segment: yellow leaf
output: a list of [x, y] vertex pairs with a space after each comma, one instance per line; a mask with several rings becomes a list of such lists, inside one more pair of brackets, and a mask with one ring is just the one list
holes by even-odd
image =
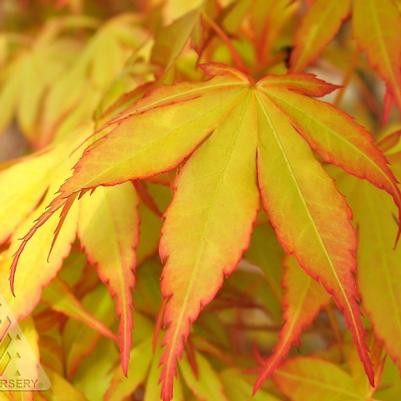
[[216, 401], [229, 401], [224, 393], [224, 388], [219, 376], [212, 366], [204, 356], [198, 352], [195, 352], [195, 360], [197, 373], [194, 373], [193, 368], [186, 358], [180, 364], [180, 370], [185, 382], [199, 401], [207, 401], [211, 400]]
[[361, 392], [355, 384], [350, 375], [334, 364], [320, 359], [314, 358], [301, 357], [290, 360], [274, 374], [274, 379], [282, 392], [292, 401], [360, 401], [366, 401], [368, 395]]
[[139, 228], [139, 219], [137, 210], [138, 202], [136, 191], [131, 183], [126, 183], [113, 187], [100, 187], [92, 194], [83, 198], [80, 203], [80, 214], [78, 226], [79, 237], [90, 262], [96, 265], [98, 273], [102, 281], [107, 285], [116, 301], [116, 307], [117, 313], [120, 318], [119, 335], [119, 342], [121, 353], [122, 368], [126, 373], [128, 366], [128, 359], [131, 346], [132, 316], [132, 291], [135, 281], [134, 273], [136, 262], [134, 252], [138, 242]]
[[54, 173], [54, 167], [58, 162], [59, 155], [53, 151], [46, 151], [40, 154], [27, 157], [19, 162], [4, 170], [0, 171], [0, 184], [1, 188], [7, 189], [0, 192], [0, 243], [4, 242], [12, 233], [17, 226], [22, 222], [38, 203], [51, 182], [51, 178]]
[[186, 164], [178, 179], [175, 195], [166, 217], [160, 247], [161, 257], [167, 261], [162, 276], [162, 291], [164, 296], [169, 299], [165, 313], [165, 322], [170, 326], [164, 341], [166, 351], [163, 357], [164, 397], [168, 399], [166, 391], [171, 388], [177, 357], [183, 350], [182, 338], [188, 335], [190, 322], [196, 319], [205, 300], [212, 300], [223, 281], [223, 277], [228, 275], [233, 271], [249, 243], [253, 224], [259, 204], [259, 197], [255, 179], [256, 175], [255, 155], [256, 149], [256, 116], [253, 103], [254, 99], [249, 97], [233, 110], [225, 121]]

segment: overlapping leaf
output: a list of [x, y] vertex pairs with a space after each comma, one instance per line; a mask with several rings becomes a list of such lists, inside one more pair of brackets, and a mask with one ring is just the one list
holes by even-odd
[[352, 24], [354, 36], [360, 49], [366, 53], [371, 64], [385, 81], [390, 93], [394, 96], [397, 106], [401, 109], [401, 46], [398, 39], [401, 34], [401, 17], [400, 8], [395, 0], [367, 0], [339, 0], [329, 1], [319, 0], [312, 3], [307, 11], [295, 36], [295, 46], [291, 56], [292, 71], [302, 71], [317, 58], [338, 31], [344, 19], [346, 19], [352, 8]]
[[113, 340], [115, 340], [115, 335], [100, 321], [90, 314], [74, 295], [69, 287], [61, 279], [55, 278], [49, 286], [47, 286], [43, 293], [43, 301], [48, 304], [56, 311], [64, 314], [85, 324], [92, 329]]
[[[51, 182], [51, 177], [58, 160], [58, 155], [54, 150], [42, 154], [24, 159], [5, 170], [0, 172], [0, 184], [2, 188], [6, 188], [9, 190], [0, 192], [0, 219], [1, 223], [0, 234], [0, 244], [7, 240], [16, 228], [38, 204], [41, 198]], [[33, 175], [30, 180], [25, 179], [27, 170]], [[8, 218], [11, 213], [13, 215], [13, 219]]]
[[303, 19], [299, 28], [296, 33], [294, 50], [291, 55], [291, 66], [293, 71], [301, 71], [316, 59], [327, 44], [332, 39], [339, 29], [342, 22], [348, 15], [351, 9], [351, 0], [317, 0], [311, 5]]
[[117, 313], [120, 317], [119, 338], [122, 368], [126, 374], [128, 367], [128, 362], [131, 345], [132, 317], [132, 290], [135, 280], [134, 275], [135, 263], [135, 249], [138, 242], [139, 220], [137, 212], [138, 201], [136, 191], [131, 183], [126, 183], [118, 186], [106, 188], [99, 188], [89, 197], [84, 197], [80, 204], [80, 216], [78, 226], [79, 237], [91, 263], [96, 264], [99, 276], [103, 282], [107, 284], [111, 293], [116, 299]]
[[284, 315], [285, 322], [281, 330], [279, 340], [271, 356], [266, 360], [261, 373], [255, 386], [256, 388], [267, 378], [273, 373], [275, 369], [287, 355], [292, 345], [298, 341], [302, 332], [313, 320], [321, 308], [329, 302], [329, 296], [319, 284], [303, 272], [296, 262], [295, 258], [287, 258], [285, 262], [286, 270], [283, 278], [284, 298], [283, 302], [285, 306]]
[[139, 46], [146, 38], [144, 33], [138, 25], [136, 16], [132, 14], [124, 14], [110, 20], [89, 39], [86, 45], [70, 68], [55, 81], [43, 102], [43, 115], [41, 119], [40, 130], [42, 136], [41, 143], [46, 143], [54, 137], [66, 135], [73, 129], [92, 120], [93, 114], [105, 93], [121, 71], [131, 52]]
[[[44, 211], [49, 199], [57, 190], [59, 183], [64, 181], [74, 162], [73, 158], [61, 164], [52, 175], [53, 181], [48, 190], [47, 194], [38, 207], [21, 224], [13, 234], [10, 240], [10, 247], [4, 254], [0, 271], [1, 279], [1, 292], [10, 306], [17, 319], [27, 316], [33, 309], [39, 301], [42, 289], [54, 278], [61, 267], [64, 259], [68, 256], [75, 237], [78, 218], [78, 205], [73, 205], [65, 219], [59, 235], [64, 239], [55, 245], [52, 253], [49, 257], [49, 247], [59, 222], [59, 217], [54, 215], [43, 230], [28, 243], [21, 258], [21, 275], [16, 279], [15, 292], [20, 295], [14, 298], [7, 283], [8, 269], [8, 262], [19, 246], [21, 235]], [[19, 201], [13, 206], [19, 208]]]
[[[63, 333], [63, 341], [65, 349], [66, 376], [70, 378], [74, 376], [79, 366], [84, 358], [94, 350], [100, 338], [100, 333], [89, 328], [73, 320], [69, 320], [66, 324]], [[114, 321], [113, 312], [113, 303], [111, 297], [109, 296], [105, 287], [97, 287], [96, 289], [85, 296], [82, 300], [82, 305], [96, 318], [109, 326]]]
[[252, 2], [251, 22], [255, 32], [256, 50], [257, 56], [262, 66], [263, 66], [270, 62], [273, 54], [277, 51], [277, 43], [283, 30], [285, 30], [287, 23], [292, 19], [300, 4], [297, 0], [257, 0]]

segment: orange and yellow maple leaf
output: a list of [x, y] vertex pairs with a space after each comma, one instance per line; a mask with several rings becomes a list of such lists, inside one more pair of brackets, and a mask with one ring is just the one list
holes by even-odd
[[248, 245], [259, 202], [258, 187], [266, 210], [279, 238], [287, 253], [294, 255], [303, 269], [313, 278], [322, 283], [344, 313], [369, 379], [373, 383], [374, 375], [365, 341], [364, 329], [360, 317], [354, 274], [356, 265], [356, 234], [351, 222], [350, 209], [330, 178], [313, 155], [312, 149], [326, 161], [336, 164], [353, 175], [367, 180], [391, 194], [400, 209], [401, 199], [396, 180], [381, 152], [375, 147], [366, 131], [344, 113], [329, 105], [312, 97], [330, 93], [336, 87], [307, 74], [270, 75], [257, 82], [236, 70], [220, 64], [208, 64], [203, 69], [212, 78], [202, 83], [185, 83], [162, 87], [148, 95], [110, 122], [111, 131], [89, 146], [75, 167], [73, 176], [63, 184], [57, 197], [25, 237], [13, 262], [12, 278], [23, 248], [36, 231], [60, 207], [67, 208], [79, 194], [100, 186], [109, 186], [152, 176], [184, 164], [175, 183], [175, 196], [165, 214], [160, 253], [165, 264], [162, 276], [162, 290], [167, 302], [164, 322], [167, 327], [162, 365], [162, 393], [165, 401], [170, 401], [177, 361], [182, 352], [192, 324], [204, 307], [213, 299], [226, 276], [233, 271]]

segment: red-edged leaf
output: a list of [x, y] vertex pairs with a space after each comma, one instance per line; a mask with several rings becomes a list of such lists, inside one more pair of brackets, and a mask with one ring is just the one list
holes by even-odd
[[120, 317], [119, 334], [119, 341], [121, 353], [121, 361], [123, 372], [127, 372], [131, 346], [132, 316], [132, 291], [135, 281], [134, 273], [135, 265], [135, 248], [138, 241], [139, 219], [137, 213], [137, 205], [138, 201], [136, 191], [130, 182], [112, 187], [100, 187], [90, 196], [86, 196], [81, 200], [78, 230], [80, 240], [91, 263], [96, 264], [99, 276], [108, 287], [116, 302], [117, 313]]
[[359, 178], [368, 180], [377, 187], [381, 188], [388, 192], [393, 198], [398, 207], [401, 217], [401, 195], [397, 184], [397, 180], [389, 167], [386, 159], [373, 143], [371, 135], [360, 125], [355, 122], [351, 117], [327, 103], [312, 98], [308, 98], [289, 90], [272, 88], [268, 84], [268, 96], [290, 117], [291, 123], [323, 160], [341, 167], [347, 172]]
[[260, 80], [258, 84], [261, 88], [265, 87], [268, 88], [287, 89], [298, 93], [307, 96], [319, 97], [324, 96], [339, 88], [337, 85], [334, 85], [319, 79], [314, 74], [298, 73], [290, 73], [292, 74], [280, 75], [270, 75]]
[[[257, 146], [258, 180], [265, 208], [287, 253], [294, 254], [301, 266], [330, 292], [345, 315], [369, 378], [373, 383], [373, 373], [364, 339], [364, 330], [360, 320], [357, 295], [353, 274], [355, 270], [356, 235], [351, 223], [351, 213], [346, 203], [313, 155], [305, 139], [330, 162], [336, 163], [359, 177], [367, 178], [377, 186], [385, 188], [399, 202], [399, 194], [395, 180], [384, 159], [360, 127], [335, 109], [308, 97], [328, 93], [334, 87], [306, 74], [286, 75], [282, 78], [267, 77], [256, 84], [238, 71], [223, 65], [207, 65], [204, 70], [215, 77], [206, 82], [174, 85], [157, 90], [112, 121], [114, 129], [89, 147], [48, 211], [28, 233], [14, 261], [14, 269], [25, 243], [43, 223], [60, 207], [65, 208], [71, 198], [102, 185], [108, 186], [125, 181], [158, 174], [177, 165], [188, 157], [176, 183], [175, 199], [166, 214], [160, 251], [165, 263], [162, 284], [163, 295], [168, 298], [165, 321], [168, 327], [163, 358], [163, 400], [170, 400], [177, 359], [181, 353], [192, 322], [203, 308], [215, 295], [223, 280], [223, 275], [231, 273], [248, 244], [252, 223], [258, 205], [255, 164]], [[294, 102], [288, 113], [280, 102], [284, 96]], [[340, 123], [345, 125], [344, 131], [339, 128]], [[317, 116], [308, 120], [308, 114]]]
[[[183, 161], [219, 124], [226, 114], [241, 98], [243, 93], [239, 90], [248, 83], [232, 73], [230, 77], [224, 70], [219, 71], [222, 75], [200, 84], [190, 84], [186, 83], [162, 88], [140, 102], [117, 119], [115, 128], [109, 133], [87, 148], [79, 163], [75, 167], [75, 173], [72, 179], [67, 181], [60, 190], [63, 197], [69, 196], [73, 193], [85, 189], [90, 189], [103, 184], [111, 185], [134, 179], [148, 177], [173, 168]], [[93, 171], [98, 172], [94, 178]]]
[[352, 214], [344, 199], [337, 191], [333, 183], [313, 156], [306, 142], [301, 138], [288, 119], [264, 94], [258, 94], [259, 116], [259, 130], [262, 134], [259, 139], [258, 154], [258, 178], [263, 204], [269, 215], [278, 237], [287, 253], [294, 254], [301, 265], [309, 275], [321, 282], [334, 297], [338, 306], [344, 313], [370, 380], [374, 381], [374, 375], [364, 338], [365, 334], [359, 313], [358, 300], [354, 276], [356, 265], [356, 234], [351, 223]]
[[164, 401], [171, 400], [177, 360], [182, 353], [185, 340], [188, 336], [191, 325], [205, 305], [211, 301], [222, 284], [223, 278], [233, 271], [249, 242], [253, 223], [258, 207], [258, 194], [256, 184], [255, 158], [256, 144], [256, 123], [253, 98], [249, 97], [233, 110], [225, 121], [185, 165], [177, 181], [174, 199], [167, 211], [160, 247], [161, 256], [166, 262], [162, 277], [162, 290], [164, 297], [168, 299], [165, 312], [165, 323], [168, 327], [164, 340], [165, 351], [162, 357], [162, 396]]
[[[21, 238], [29, 227], [35, 226], [37, 220], [46, 213], [45, 207], [59, 186], [63, 182], [70, 171], [72, 160], [67, 160], [58, 167], [53, 176], [53, 183], [49, 188], [46, 196], [38, 207], [18, 228], [12, 236], [10, 247], [4, 255], [5, 262], [0, 268], [0, 292], [5, 298], [17, 319], [27, 316], [39, 302], [42, 290], [57, 274], [70, 251], [73, 242], [76, 236], [76, 231], [78, 216], [78, 210], [75, 204], [71, 209], [60, 234], [61, 241], [56, 244], [52, 254], [48, 255], [49, 248], [59, 221], [59, 215], [50, 212], [46, 217], [47, 225], [32, 239], [33, 233]], [[10, 284], [7, 279], [9, 272], [9, 264], [13, 254], [19, 259], [20, 273], [10, 291]], [[11, 274], [13, 279], [14, 270]]]

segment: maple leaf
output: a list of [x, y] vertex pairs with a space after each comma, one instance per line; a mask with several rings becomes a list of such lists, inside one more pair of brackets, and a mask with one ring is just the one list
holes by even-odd
[[116, 299], [117, 313], [120, 317], [119, 336], [121, 355], [121, 363], [124, 373], [127, 373], [131, 346], [132, 316], [132, 289], [134, 285], [135, 251], [139, 234], [139, 218], [137, 214], [138, 198], [135, 190], [131, 182], [116, 186], [105, 188], [99, 188], [89, 197], [84, 197], [80, 203], [80, 215], [78, 225], [78, 235], [90, 262], [96, 265], [99, 277], [109, 288], [111, 293]]
[[211, 64], [202, 67], [212, 79], [199, 83], [181, 83], [156, 90], [110, 122], [113, 129], [87, 148], [75, 168], [73, 176], [67, 180], [48, 209], [25, 236], [13, 262], [11, 273], [11, 285], [21, 252], [35, 232], [57, 210], [82, 193], [101, 185], [108, 186], [152, 176], [174, 168], [187, 159], [175, 183], [175, 196], [165, 215], [159, 254], [165, 263], [162, 275], [162, 292], [167, 301], [164, 321], [168, 329], [164, 339], [165, 349], [162, 359], [162, 393], [164, 400], [170, 400], [177, 363], [192, 324], [206, 304], [213, 300], [225, 277], [234, 270], [249, 242], [259, 202], [258, 187], [262, 197], [262, 203], [286, 252], [295, 255], [302, 268], [332, 294], [339, 308], [343, 311], [369, 378], [373, 383], [373, 372], [364, 340], [364, 331], [359, 315], [358, 298], [353, 274], [355, 270], [356, 235], [351, 223], [351, 213], [344, 199], [312, 153], [311, 147], [325, 160], [338, 165], [353, 175], [367, 180], [390, 193], [400, 208], [400, 194], [393, 175], [380, 151], [374, 146], [368, 133], [348, 116], [332, 106], [310, 97], [324, 95], [337, 88], [308, 74], [268, 76], [256, 83], [238, 71], [223, 65]]
[[262, 371], [255, 385], [255, 389], [259, 388], [263, 381], [267, 379], [286, 356], [290, 350], [291, 346], [298, 341], [302, 332], [313, 320], [323, 306], [327, 305], [330, 299], [328, 295], [321, 286], [304, 272], [293, 257], [286, 257], [284, 264], [286, 268], [283, 278], [284, 297], [283, 301], [284, 307], [284, 318], [285, 322], [280, 332], [279, 340], [271, 357], [267, 359], [263, 366]]

